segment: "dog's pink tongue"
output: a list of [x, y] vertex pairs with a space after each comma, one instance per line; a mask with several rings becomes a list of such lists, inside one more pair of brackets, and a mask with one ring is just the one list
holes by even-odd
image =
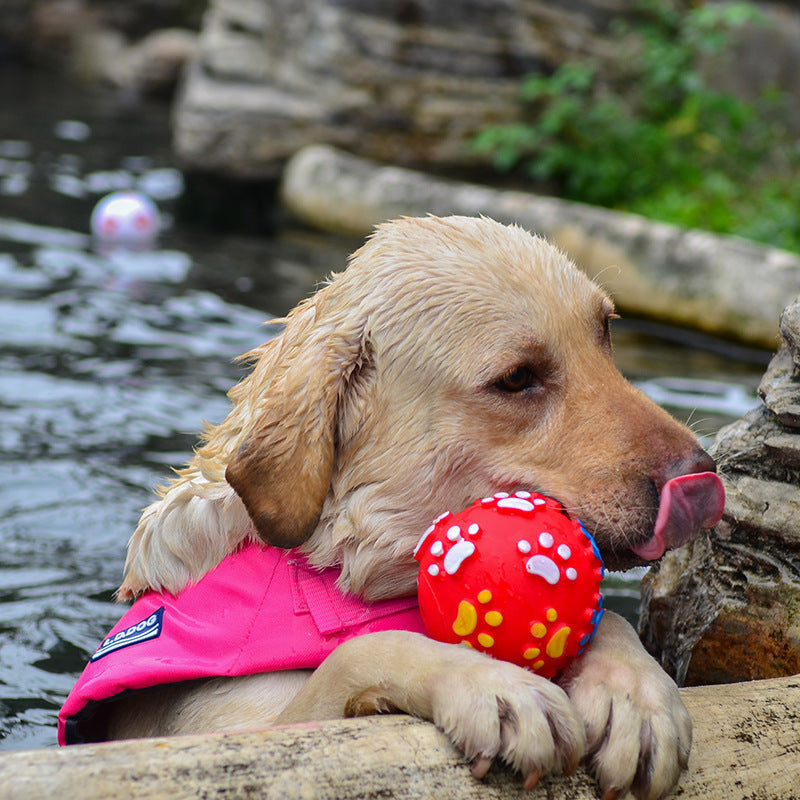
[[678, 547], [693, 538], [701, 529], [710, 528], [717, 524], [722, 517], [725, 501], [724, 489], [721, 481], [715, 473], [706, 472], [679, 476], [668, 481], [662, 488], [659, 509], [652, 538], [643, 544], [632, 548], [633, 552], [642, 558], [652, 560], [660, 558], [667, 549]]

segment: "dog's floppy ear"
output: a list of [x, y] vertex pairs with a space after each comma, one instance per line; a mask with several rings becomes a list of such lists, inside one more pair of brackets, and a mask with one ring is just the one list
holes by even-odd
[[262, 355], [251, 376], [240, 384], [242, 397], [234, 390], [232, 398], [248, 404], [253, 401], [252, 392], [258, 392], [257, 407], [250, 406], [256, 420], [229, 461], [225, 474], [227, 480], [241, 498], [260, 537], [268, 544], [286, 548], [296, 547], [308, 539], [318, 522], [331, 480], [335, 451], [337, 410], [353, 370], [360, 364], [364, 328], [318, 324], [316, 304], [313, 299], [298, 307], [288, 318], [286, 330]]

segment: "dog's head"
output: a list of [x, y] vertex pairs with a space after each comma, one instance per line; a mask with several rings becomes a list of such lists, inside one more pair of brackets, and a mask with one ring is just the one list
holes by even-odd
[[226, 422], [237, 442], [225, 475], [243, 501], [261, 539], [283, 548], [303, 545], [317, 565], [341, 563], [344, 587], [373, 599], [413, 591], [416, 569], [411, 553], [418, 536], [442, 510], [458, 510], [479, 496], [499, 490], [529, 489], [554, 496], [593, 533], [610, 567], [624, 567], [659, 555], [718, 521], [724, 496], [713, 474], [714, 464], [687, 430], [625, 381], [614, 366], [609, 324], [615, 313], [611, 301], [558, 250], [523, 231], [482, 218], [404, 219], [381, 226], [339, 277], [288, 316], [285, 333], [259, 351], [253, 374], [230, 393], [236, 407]]

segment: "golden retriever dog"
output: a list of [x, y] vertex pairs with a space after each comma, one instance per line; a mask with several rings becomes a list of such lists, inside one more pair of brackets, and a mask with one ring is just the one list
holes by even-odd
[[[624, 568], [656, 558], [718, 521], [724, 496], [712, 462], [691, 433], [624, 380], [614, 365], [609, 326], [615, 310], [609, 298], [562, 254], [542, 239], [484, 218], [405, 218], [380, 226], [342, 272], [288, 315], [283, 333], [249, 354], [253, 372], [229, 392], [233, 410], [222, 423], [207, 430], [192, 460], [146, 510], [131, 540], [120, 599], [132, 599], [152, 589], [178, 594], [246, 542], [300, 549], [314, 568], [340, 567], [339, 588], [370, 602], [416, 594], [417, 565], [411, 553], [422, 533], [443, 510], [456, 511], [496, 491], [536, 490], [555, 498], [593, 534], [609, 569]], [[398, 710], [436, 723], [463, 752], [479, 779], [497, 758], [519, 771], [528, 789], [547, 773], [572, 771], [587, 757], [606, 799], [632, 791], [640, 798], [662, 798], [674, 787], [690, 751], [691, 723], [675, 685], [641, 646], [636, 633], [623, 619], [607, 611], [590, 648], [554, 681], [460, 645], [444, 644], [410, 631], [384, 631], [355, 637], [337, 647], [319, 668], [207, 679], [160, 688], [116, 702], [109, 729], [112, 738], [230, 730]]]

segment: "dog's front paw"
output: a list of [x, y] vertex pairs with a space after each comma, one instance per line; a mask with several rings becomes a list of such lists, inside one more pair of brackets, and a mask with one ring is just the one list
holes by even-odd
[[674, 682], [644, 650], [634, 632], [624, 620], [607, 613], [602, 622], [595, 643], [564, 677], [562, 684], [585, 724], [588, 753], [605, 799], [621, 797], [629, 790], [641, 800], [658, 800], [666, 796], [676, 785], [682, 770], [687, 768], [691, 742], [691, 720]]
[[433, 720], [465, 754], [473, 764], [473, 775], [483, 778], [494, 759], [499, 758], [524, 775], [526, 788], [533, 788], [541, 776], [550, 772], [573, 772], [583, 756], [585, 745], [583, 724], [566, 695], [558, 686], [522, 668], [471, 652], [462, 655], [475, 657], [459, 659], [458, 668], [436, 676], [431, 685]]

